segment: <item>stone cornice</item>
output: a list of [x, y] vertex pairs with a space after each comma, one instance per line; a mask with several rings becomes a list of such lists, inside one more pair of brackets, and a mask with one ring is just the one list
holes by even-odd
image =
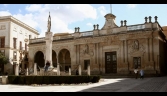
[[17, 19], [12, 16], [3, 16], [1, 17], [0, 15], [0, 22], [2, 20], [6, 21], [5, 20], [13, 21], [12, 22], [17, 24], [30, 31], [38, 35], [39, 35], [39, 34], [37, 30], [31, 27]]
[[[135, 31], [137, 32], [132, 32], [124, 34], [113, 34], [102, 36], [95, 37], [91, 37], [79, 38], [75, 39], [59, 40], [54, 40], [52, 44], [56, 44], [69, 43], [73, 43], [77, 45], [78, 44], [94, 43], [97, 43], [108, 42], [108, 40], [113, 40], [111, 41], [120, 40], [128, 40], [132, 39], [143, 38], [143, 39], [145, 38], [149, 38], [150, 35], [152, 31]], [[31, 43], [28, 45], [38, 44], [36, 45], [40, 44], [44, 44], [46, 42], [39, 42], [35, 43]]]

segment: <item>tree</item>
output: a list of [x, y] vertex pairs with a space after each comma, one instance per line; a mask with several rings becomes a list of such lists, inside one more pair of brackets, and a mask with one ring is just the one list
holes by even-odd
[[0, 55], [0, 64], [7, 64], [9, 62], [8, 58], [6, 58], [1, 52]]
[[6, 58], [0, 51], [0, 67], [1, 71], [0, 69], [0, 74], [3, 74], [4, 70], [4, 64], [7, 64], [9, 62], [8, 58]]

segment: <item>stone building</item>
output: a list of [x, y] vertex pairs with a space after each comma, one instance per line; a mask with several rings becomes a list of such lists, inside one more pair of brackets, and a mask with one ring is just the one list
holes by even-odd
[[[52, 40], [50, 40], [52, 44], [52, 55], [51, 66], [55, 67], [60, 66], [60, 72], [67, 72], [70, 67], [73, 75], [78, 66], [81, 66], [81, 74], [87, 74], [88, 65], [90, 68], [90, 74], [128, 74], [132, 72], [135, 67], [144, 69], [145, 74], [164, 74], [166, 69], [166, 58], [165, 60], [166, 52], [166, 38], [164, 34], [162, 29], [157, 20], [158, 16], [154, 16], [155, 20], [153, 22], [151, 16], [145, 18], [145, 22], [143, 19], [143, 24], [131, 25], [127, 25], [127, 20], [121, 21], [121, 26], [115, 25], [115, 20], [116, 16], [112, 14], [107, 14], [104, 16], [106, 20], [104, 26], [99, 30], [99, 24], [93, 25], [93, 30], [88, 31], [84, 32], [80, 32], [80, 28], [76, 26], [74, 33], [58, 33], [51, 36]], [[40, 67], [44, 67], [45, 65], [47, 55], [46, 54], [47, 46], [45, 41], [47, 37], [42, 38], [30, 39], [29, 46], [29, 68], [33, 68], [34, 62]]]
[[[3, 73], [7, 72], [9, 74], [13, 74], [15, 68], [15, 64], [21, 64], [21, 61], [25, 55], [25, 51], [26, 52], [28, 51], [28, 47], [29, 39], [32, 38], [38, 38], [39, 33], [38, 32], [38, 31], [29, 26], [17, 19], [12, 16], [1, 16], [0, 19], [0, 52], [4, 55], [9, 59], [9, 63], [4, 65], [5, 64], [0, 64], [1, 73]], [[24, 64], [25, 66], [26, 68], [26, 64]]]
[[162, 26], [163, 32], [166, 37], [167, 40], [167, 26], [163, 26], [163, 28]]

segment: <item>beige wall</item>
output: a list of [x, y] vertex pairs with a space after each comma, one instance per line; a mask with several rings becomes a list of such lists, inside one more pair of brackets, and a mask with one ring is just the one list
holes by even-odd
[[[69, 50], [71, 59], [71, 64], [72, 70], [77, 66], [75, 65], [81, 64], [82, 72], [85, 72], [84, 67], [84, 60], [90, 59], [90, 63], [91, 73], [98, 74], [99, 74], [99, 63], [100, 65], [100, 69], [105, 75], [105, 52], [109, 52], [116, 51], [117, 53], [117, 73], [120, 74], [127, 74], [134, 69], [133, 58], [134, 57], [141, 57], [141, 68], [142, 68], [149, 74], [156, 73], [157, 71], [160, 72], [159, 68], [158, 70], [159, 63], [163, 64], [164, 62], [161, 61], [165, 60], [161, 57], [158, 63], [157, 58], [158, 55], [159, 57], [160, 53], [164, 55], [161, 49], [162, 49], [163, 45], [163, 42], [159, 43], [158, 35], [157, 32], [159, 31], [154, 31], [153, 35], [152, 36], [152, 31], [142, 32], [144, 31], [139, 31], [135, 32], [136, 31], [122, 35], [111, 35], [100, 37], [93, 37], [95, 38], [90, 37], [77, 39], [65, 41], [59, 41], [53, 42], [53, 49], [56, 53], [56, 54], [60, 52], [63, 48]], [[30, 49], [29, 51], [30, 57], [34, 62], [34, 55], [37, 51], [42, 50], [45, 55], [45, 49], [42, 49], [45, 47], [45, 43], [39, 44], [41, 43], [33, 45], [30, 44]], [[139, 50], [134, 50], [133, 48], [134, 40], [138, 40], [139, 42]], [[86, 44], [88, 44], [89, 48], [89, 54], [83, 52], [86, 50]], [[62, 61], [60, 57], [60, 60]]]
[[[20, 24], [20, 23], [21, 22], [16, 19], [13, 20], [16, 20], [16, 21], [13, 22], [13, 21], [12, 17], [10, 16], [5, 16], [0, 19], [0, 27], [0, 28], [2, 27], [1, 26], [5, 26], [5, 29], [1, 30], [3, 29], [0, 29], [0, 33], [0, 37], [5, 36], [5, 48], [1, 48], [0, 49], [0, 50], [4, 50], [5, 49], [5, 56], [8, 58], [10, 63], [5, 65], [4, 68], [4, 72], [9, 72], [7, 73], [12, 74], [13, 70], [13, 60], [12, 62], [13, 56], [13, 51], [17, 51], [17, 61], [15, 62], [19, 63], [19, 59], [20, 55], [19, 50], [20, 46], [19, 48], [20, 40], [22, 43], [22, 47], [25, 47], [25, 41], [24, 41], [26, 38], [29, 39], [29, 35], [32, 35], [33, 39], [34, 37], [38, 38], [38, 33], [32, 32], [31, 29], [29, 29], [22, 26], [28, 26], [24, 24]], [[16, 44], [17, 48], [15, 49], [13, 49], [13, 38], [17, 38], [17, 46]], [[29, 43], [28, 41], [27, 44]], [[27, 48], [28, 50], [28, 47]]]
[[[164, 41], [165, 39], [162, 32], [161, 28], [157, 22], [151, 23], [145, 22], [147, 23], [142, 24], [132, 25], [128, 26], [124, 24], [123, 25], [125, 26], [118, 27], [115, 23], [114, 21], [116, 17], [112, 14], [107, 14], [106, 16], [105, 14], [106, 21], [102, 29], [101, 30], [97, 27], [90, 31], [84, 32], [79, 32], [77, 31], [71, 34], [61, 34], [61, 36], [57, 35], [53, 36], [52, 49], [57, 53], [55, 54], [59, 54], [62, 49], [67, 49], [70, 53], [71, 62], [71, 66], [72, 70], [76, 70], [74, 69], [80, 64], [81, 64], [81, 68], [83, 73], [85, 73], [84, 66], [84, 60], [90, 60], [90, 64], [91, 74], [99, 74], [101, 70], [104, 75], [106, 70], [105, 65], [105, 52], [111, 52], [116, 51], [117, 55], [117, 74], [129, 74], [130, 71], [133, 71], [134, 67], [133, 61], [133, 57], [141, 57], [141, 68], [143, 68], [144, 69], [146, 74], [156, 74], [156, 72], [160, 73], [162, 70], [158, 67], [162, 67], [163, 66], [160, 66], [165, 64], [165, 59], [157, 56], [164, 56], [163, 48], [166, 43], [160, 41]], [[39, 51], [39, 50], [42, 51], [45, 56], [46, 45], [45, 47], [45, 37], [41, 38], [39, 38], [31, 40], [30, 39], [29, 50], [29, 67], [33, 67], [35, 53]], [[138, 44], [138, 49], [134, 49], [134, 41], [137, 40], [139, 45]], [[56, 58], [58, 58], [62, 59], [62, 57], [60, 56]], [[62, 62], [57, 62], [60, 63]]]

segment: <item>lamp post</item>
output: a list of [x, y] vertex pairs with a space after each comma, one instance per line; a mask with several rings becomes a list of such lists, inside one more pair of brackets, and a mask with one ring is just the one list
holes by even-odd
[[24, 61], [22, 62], [22, 69], [26, 69], [28, 67], [26, 66], [26, 68], [25, 68], [25, 65], [28, 65], [28, 58], [27, 58], [28, 52], [27, 52], [27, 42], [28, 42], [28, 39], [24, 39], [25, 42], [25, 47], [24, 50], [22, 51], [22, 55], [24, 55], [25, 57]]
[[25, 47], [21, 47], [19, 51], [20, 55], [20, 59], [19, 62], [21, 65], [22, 70], [23, 68], [22, 72], [25, 68], [25, 64], [27, 64], [27, 61], [23, 60], [22, 56], [27, 56], [27, 45], [28, 39], [24, 39], [25, 43]]

